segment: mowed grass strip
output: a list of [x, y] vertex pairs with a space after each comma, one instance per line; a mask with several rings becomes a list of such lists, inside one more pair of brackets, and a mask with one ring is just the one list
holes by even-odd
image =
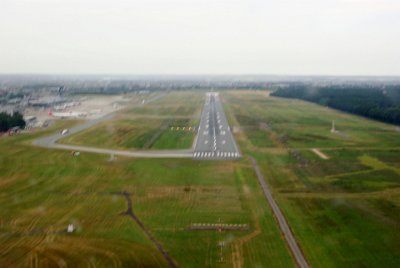
[[[59, 143], [97, 147], [104, 148], [127, 149], [186, 149], [191, 147], [196, 133], [194, 130], [195, 120], [183, 119], [157, 119], [137, 118], [132, 120], [125, 119], [108, 121], [60, 140]], [[175, 126], [180, 126], [179, 131]]]
[[155, 119], [146, 119], [143, 118], [130, 120], [125, 119], [121, 120], [111, 120], [100, 124], [88, 129], [60, 140], [61, 143], [107, 148], [126, 149], [139, 148], [143, 148], [146, 143], [161, 127], [163, 123], [163, 120]]

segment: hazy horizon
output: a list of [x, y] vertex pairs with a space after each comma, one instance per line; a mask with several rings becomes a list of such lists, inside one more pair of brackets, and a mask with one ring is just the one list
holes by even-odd
[[261, 74], [254, 74], [250, 73], [246, 74], [240, 73], [235, 74], [231, 73], [217, 73], [213, 74], [201, 73], [146, 73], [139, 74], [131, 73], [62, 73], [64, 72], [56, 73], [57, 72], [51, 73], [42, 72], [44, 73], [24, 72], [18, 73], [14, 72], [12, 73], [0, 72], [0, 76], [37, 76], [72, 77], [76, 76], [79, 77], [83, 77], [87, 76], [90, 77], [94, 76], [105, 77], [109, 76], [112, 77], [255, 77], [253, 78], [259, 77], [296, 78], [296, 77], [301, 78], [313, 77], [318, 78], [361, 78], [393, 78], [400, 79], [400, 75], [351, 75], [353, 74], [345, 75], [317, 74], [267, 74], [269, 73]]
[[2, 39], [0, 46], [0, 74], [89, 75], [248, 75], [307, 76], [400, 76], [400, 2], [393, 0], [343, 0], [321, 1], [314, 0], [296, 1], [227, 0], [149, 0], [145, 1], [75, 0], [40, 0], [36, 1], [22, 0], [18, 1], [4, 0], [0, 12], [0, 32]]

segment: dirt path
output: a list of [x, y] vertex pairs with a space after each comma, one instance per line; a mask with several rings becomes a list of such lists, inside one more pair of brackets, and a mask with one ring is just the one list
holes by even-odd
[[326, 160], [330, 158], [329, 157], [318, 149], [314, 148], [312, 149], [311, 150], [322, 159]]
[[279, 225], [280, 229], [283, 234], [286, 241], [299, 267], [304, 268], [308, 268], [309, 266], [300, 248], [297, 243], [289, 226], [286, 220], [274, 199], [271, 192], [259, 167], [255, 159], [250, 156], [250, 160], [255, 171], [260, 184], [263, 190], [265, 196]]
[[237, 239], [237, 240], [232, 246], [232, 264], [234, 268], [240, 268], [244, 266], [243, 251], [243, 245], [248, 242], [255, 237], [261, 234], [261, 230], [259, 222], [256, 215], [255, 214], [253, 210], [253, 218], [255, 225], [255, 230], [249, 234], [246, 235]]
[[171, 267], [175, 268], [179, 267], [178, 266], [168, 253], [159, 242], [144, 225], [133, 211], [132, 201], [130, 197], [131, 194], [127, 192], [116, 192], [115, 195], [123, 196], [127, 202], [127, 209], [125, 213], [124, 211], [124, 214], [129, 216], [132, 220], [134, 220], [137, 224], [158, 249], [165, 259], [170, 265]]
[[239, 268], [243, 267], [243, 258], [241, 250], [241, 244], [239, 243], [234, 243], [232, 246], [232, 267], [235, 268]]

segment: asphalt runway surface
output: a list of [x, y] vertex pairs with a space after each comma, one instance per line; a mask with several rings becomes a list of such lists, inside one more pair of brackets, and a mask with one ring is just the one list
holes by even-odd
[[194, 148], [193, 157], [194, 159], [199, 160], [222, 159], [220, 160], [236, 159], [242, 157], [236, 144], [219, 98], [219, 94], [212, 92], [207, 93], [205, 102], [201, 116], [200, 122]]

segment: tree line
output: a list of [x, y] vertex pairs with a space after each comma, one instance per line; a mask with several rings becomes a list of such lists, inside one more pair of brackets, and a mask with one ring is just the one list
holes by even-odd
[[9, 130], [10, 128], [15, 127], [17, 126], [21, 128], [25, 127], [26, 123], [23, 118], [22, 114], [18, 113], [20, 112], [15, 112], [11, 115], [7, 113], [3, 112], [1, 112], [0, 115], [0, 132], [4, 132]]
[[304, 85], [290, 85], [290, 86], [278, 88], [278, 89], [270, 95], [274, 96], [288, 98], [295, 98], [304, 100], [355, 114], [382, 121], [395, 124], [400, 124], [400, 85], [394, 86], [379, 87], [373, 86], [331, 86], [319, 87]]

